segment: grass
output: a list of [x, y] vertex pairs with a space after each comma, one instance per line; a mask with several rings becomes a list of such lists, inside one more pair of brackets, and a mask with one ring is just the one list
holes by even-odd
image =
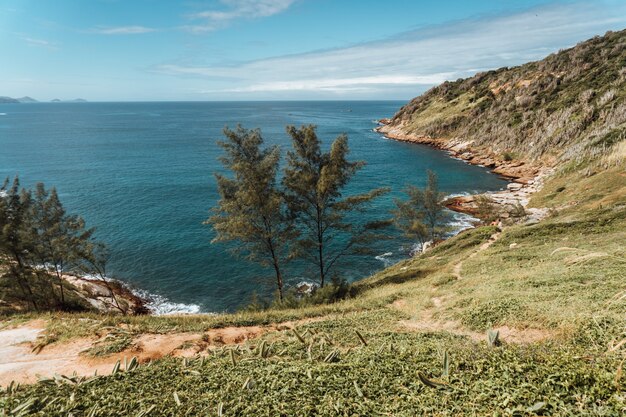
[[[352, 298], [329, 305], [233, 314], [166, 317], [101, 316], [93, 313], [17, 316], [7, 325], [15, 325], [36, 317], [47, 321], [50, 343], [60, 343], [76, 337], [102, 337], [91, 355], [105, 355], [125, 348], [137, 334], [147, 333], [202, 332], [212, 328], [293, 322], [304, 343], [291, 331], [273, 331], [238, 346], [212, 347], [193, 359], [164, 358], [130, 371], [81, 381], [63, 380], [7, 389], [0, 396], [0, 415], [90, 416], [125, 415], [221, 415], [297, 415], [429, 415], [446, 416], [469, 415], [595, 415], [618, 416], [626, 413], [626, 396], [623, 366], [626, 355], [625, 339], [626, 209], [621, 198], [622, 183], [611, 170], [587, 177], [570, 170], [550, 181], [532, 201], [537, 207], [551, 202], [562, 209], [537, 225], [508, 227], [499, 233], [495, 227], [482, 227], [464, 232], [419, 257], [404, 261], [355, 284]], [[501, 334], [502, 345], [492, 348], [486, 343], [488, 328], [511, 329]], [[521, 342], [527, 330], [538, 332], [543, 338], [514, 344], [510, 335], [517, 333]], [[425, 322], [429, 325], [413, 332], [408, 324]], [[488, 247], [482, 246], [496, 233], [499, 238]], [[444, 356], [449, 357], [448, 376], [444, 371]]]
[[[63, 383], [58, 384], [41, 383], [33, 387], [24, 387], [0, 399], [0, 409], [12, 410], [31, 401], [26, 412], [45, 416], [90, 415], [136, 415], [151, 408], [151, 415], [218, 415], [218, 408], [226, 415], [401, 415], [495, 415], [578, 414], [583, 409], [591, 415], [615, 415], [625, 404], [616, 388], [615, 373], [617, 358], [597, 349], [587, 349], [577, 344], [541, 344], [526, 346], [505, 344], [495, 348], [446, 333], [413, 333], [393, 331], [397, 313], [387, 309], [347, 314], [343, 317], [299, 327], [305, 341], [304, 345], [289, 331], [271, 335], [270, 352], [264, 359], [259, 353], [259, 341], [242, 346], [231, 358], [230, 348], [215, 349], [204, 359], [166, 359], [131, 371], [94, 379], [81, 384]], [[420, 381], [419, 372], [429, 379], [439, 379], [445, 384], [440, 388], [433, 388]], [[449, 376], [443, 378], [443, 351], [450, 357]], [[363, 345], [356, 333], [345, 329], [359, 329], [368, 346]], [[334, 361], [324, 360], [336, 349], [339, 353]]]

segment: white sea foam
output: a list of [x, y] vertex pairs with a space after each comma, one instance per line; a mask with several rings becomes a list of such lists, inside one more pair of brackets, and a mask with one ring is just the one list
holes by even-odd
[[150, 293], [144, 290], [131, 290], [134, 294], [146, 301], [145, 305], [153, 315], [164, 315], [187, 314], [197, 314], [201, 313], [201, 307], [196, 304], [175, 303], [160, 295]]
[[453, 193], [446, 195], [444, 199], [449, 199], [458, 197], [462, 197], [471, 195], [471, 193], [467, 192], [462, 192], [458, 193]]
[[110, 277], [101, 277], [97, 275], [87, 274], [82, 274], [81, 278], [92, 281], [102, 281], [103, 278], [106, 281], [117, 282], [129, 289], [134, 295], [140, 298], [145, 302], [145, 306], [152, 315], [163, 315], [186, 314], [197, 314], [202, 313], [200, 305], [192, 304], [176, 303], [169, 300], [165, 297], [160, 295], [151, 293], [145, 290], [133, 288], [130, 287], [125, 283]]
[[415, 242], [412, 246], [409, 253], [410, 253], [411, 258], [412, 257], [418, 254], [422, 253], [423, 247], [423, 246], [421, 243], [417, 242]]
[[375, 259], [381, 261], [385, 266], [386, 267], [392, 265], [394, 262], [390, 259], [389, 258], [394, 254], [391, 252], [386, 252], [386, 253], [379, 255], [375, 256]]
[[310, 294], [320, 286], [316, 283], [311, 281], [303, 280], [299, 282], [294, 286], [298, 291], [299, 293], [304, 294]]
[[468, 214], [462, 213], [454, 213], [452, 221], [447, 224], [452, 228], [451, 236], [453, 236], [459, 233], [464, 230], [474, 227], [476, 223], [480, 222], [480, 220]]

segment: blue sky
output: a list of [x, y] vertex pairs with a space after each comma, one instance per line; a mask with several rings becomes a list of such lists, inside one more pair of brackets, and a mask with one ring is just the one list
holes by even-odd
[[408, 99], [445, 80], [468, 76], [478, 71], [519, 64], [537, 59], [596, 35], [626, 27], [626, 2], [621, 0], [566, 1], [544, 0], [441, 0], [437, 1], [401, 0], [212, 0], [0, 0], [0, 95], [19, 97], [28, 95], [41, 100], [83, 98], [93, 101], [333, 99]]

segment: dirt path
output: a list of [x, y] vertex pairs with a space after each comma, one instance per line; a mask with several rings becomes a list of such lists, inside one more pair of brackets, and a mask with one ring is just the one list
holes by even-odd
[[463, 279], [461, 272], [462, 266], [465, 261], [470, 259], [474, 257], [479, 253], [485, 250], [495, 243], [499, 238], [502, 232], [496, 232], [490, 236], [488, 241], [480, 245], [478, 249], [473, 252], [465, 258], [454, 265], [452, 274], [458, 280]]
[[[446, 332], [461, 336], [468, 337], [477, 342], [484, 341], [487, 339], [486, 332], [478, 332], [465, 328], [459, 321], [436, 318], [438, 313], [446, 303], [446, 300], [438, 297], [431, 297], [433, 308], [422, 309], [416, 317], [398, 322], [401, 330], [405, 330], [420, 332]], [[500, 340], [508, 343], [525, 344], [536, 342], [555, 336], [553, 332], [542, 329], [518, 329], [504, 325], [493, 329], [499, 331]], [[406, 311], [407, 303], [403, 298], [395, 301], [392, 305], [393, 308]]]
[[123, 364], [125, 357], [128, 361], [134, 356], [141, 364], [168, 356], [177, 357], [186, 357], [208, 353], [206, 349], [227, 345], [240, 344], [269, 332], [281, 331], [312, 322], [326, 319], [321, 317], [294, 322], [287, 322], [269, 326], [229, 327], [194, 333], [142, 334], [134, 336], [131, 346], [121, 352], [102, 357], [93, 357], [83, 353], [99, 341], [97, 337], [78, 339], [46, 346], [38, 353], [32, 352], [39, 336], [43, 336], [47, 324], [42, 320], [36, 320], [16, 328], [0, 331], [0, 386], [6, 386], [13, 381], [21, 383], [35, 383], [40, 377], [48, 377], [55, 374], [70, 375], [75, 372], [82, 376], [109, 374], [119, 359]]

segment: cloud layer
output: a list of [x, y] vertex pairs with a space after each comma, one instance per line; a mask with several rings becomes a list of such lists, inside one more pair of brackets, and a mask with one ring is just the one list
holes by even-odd
[[225, 7], [219, 10], [206, 10], [189, 15], [188, 18], [196, 23], [185, 28], [194, 32], [206, 32], [216, 30], [227, 26], [233, 21], [237, 19], [253, 19], [267, 17], [283, 12], [291, 6], [295, 0], [220, 0]]
[[[310, 92], [310, 96], [342, 94], [349, 90], [357, 97], [407, 95], [443, 81], [468, 76], [477, 71], [518, 64], [543, 57], [560, 48], [572, 46], [577, 42], [610, 29], [619, 29], [626, 24], [626, 5], [615, 8], [597, 8], [587, 2], [539, 8], [513, 15], [490, 17], [463, 21], [443, 26], [405, 32], [392, 38], [336, 49], [243, 62], [238, 64], [201, 66], [177, 64], [164, 64], [153, 68], [156, 72], [183, 77], [196, 77], [204, 80], [201, 84], [207, 86], [197, 91], [215, 96], [226, 93], [249, 97], [275, 95], [288, 98], [292, 95], [302, 97], [302, 92]], [[229, 0], [227, 4], [239, 6], [228, 14], [212, 14], [218, 12], [206, 12], [203, 16], [213, 22], [232, 19], [238, 13], [249, 16], [276, 13], [289, 6], [291, 0], [261, 2], [264, 6], [250, 0]]]
[[90, 32], [98, 34], [107, 35], [131, 35], [148, 33], [156, 31], [156, 29], [143, 26], [139, 26], [135, 25], [135, 26], [106, 27], [101, 27], [93, 29]]

